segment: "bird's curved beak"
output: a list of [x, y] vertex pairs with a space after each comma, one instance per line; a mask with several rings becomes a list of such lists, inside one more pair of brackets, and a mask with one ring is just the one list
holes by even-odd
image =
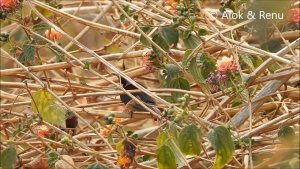
[[112, 72], [111, 75], [117, 76], [120, 80], [121, 76], [115, 72]]
[[117, 76], [120, 84], [122, 84], [121, 81], [122, 78], [121, 77], [118, 73], [114, 72], [112, 72], [111, 75]]
[[112, 72], [111, 75], [114, 75], [119, 77], [119, 76], [116, 72]]

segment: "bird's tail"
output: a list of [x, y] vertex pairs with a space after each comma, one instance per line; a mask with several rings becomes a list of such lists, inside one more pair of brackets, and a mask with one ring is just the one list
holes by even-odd
[[156, 107], [156, 105], [146, 103], [146, 106], [152, 110], [157, 114], [160, 116], [162, 116], [162, 112]]

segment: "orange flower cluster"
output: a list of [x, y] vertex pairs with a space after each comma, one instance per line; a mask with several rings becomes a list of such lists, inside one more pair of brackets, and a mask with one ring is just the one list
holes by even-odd
[[120, 140], [116, 145], [117, 152], [119, 155], [118, 160], [117, 158], [117, 163], [120, 167], [122, 169], [129, 169], [129, 168], [134, 160], [134, 159], [136, 152], [136, 147], [131, 141], [124, 139], [126, 140]]
[[47, 137], [51, 134], [51, 130], [48, 126], [44, 125], [37, 125], [35, 129], [37, 134], [41, 137]]
[[287, 14], [289, 22], [290, 21], [300, 23], [300, 8], [293, 8], [289, 10]]
[[125, 156], [120, 156], [119, 158], [118, 156], [117, 162], [121, 168], [122, 169], [128, 169], [130, 165], [132, 162], [132, 161], [129, 157]]
[[6, 10], [10, 10], [16, 7], [19, 3], [19, 1], [17, 0], [0, 0], [0, 7]]
[[[111, 131], [111, 130], [113, 126], [114, 125], [109, 124], [111, 125], [106, 125], [104, 129], [102, 130], [101, 134], [106, 137], [108, 136]], [[121, 118], [115, 117], [114, 120], [118, 125], [121, 121]]]
[[176, 9], [177, 5], [178, 7], [178, 2], [177, 2], [173, 0], [166, 0], [166, 3], [172, 7], [174, 9]]
[[217, 60], [217, 65], [216, 63], [217, 70], [221, 72], [225, 72], [229, 70], [237, 70], [237, 67], [233, 59], [233, 57], [229, 57], [231, 58], [225, 56], [220, 59], [222, 60]]
[[173, 0], [167, 0], [165, 1], [167, 5], [166, 8], [168, 10], [173, 14], [175, 15], [176, 13], [176, 7], [178, 6], [178, 2], [177, 2]]
[[63, 37], [61, 33], [57, 32], [55, 29], [51, 28], [50, 30], [46, 30], [45, 33], [45, 37], [46, 37], [51, 40], [59, 40]]
[[112, 128], [112, 125], [106, 125], [105, 127], [101, 132], [102, 135], [106, 137], [108, 136]]
[[122, 119], [118, 117], [115, 117], [114, 119], [117, 124], [119, 124], [120, 123]]

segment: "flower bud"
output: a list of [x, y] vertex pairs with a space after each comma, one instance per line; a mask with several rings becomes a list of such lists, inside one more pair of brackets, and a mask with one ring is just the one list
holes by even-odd
[[51, 28], [50, 30], [46, 30], [45, 33], [45, 37], [46, 37], [51, 40], [59, 40], [63, 37], [61, 33], [56, 31], [55, 29]]

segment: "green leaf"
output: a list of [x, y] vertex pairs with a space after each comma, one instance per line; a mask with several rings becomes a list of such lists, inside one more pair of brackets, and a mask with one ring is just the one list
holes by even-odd
[[278, 139], [285, 143], [291, 143], [295, 138], [295, 132], [293, 128], [289, 126], [284, 126], [280, 128], [277, 134], [278, 135]]
[[[44, 17], [48, 17], [48, 16], [52, 15], [52, 12], [42, 7], [38, 6], [36, 6], [36, 8]], [[38, 16], [33, 12], [31, 12], [31, 18], [32, 16], [33, 20], [37, 20], [38, 18]]]
[[29, 43], [27, 41], [23, 46], [23, 51], [20, 55], [18, 60], [24, 65], [34, 65], [34, 61], [35, 49], [35, 42], [33, 41]]
[[13, 169], [15, 168], [15, 164], [17, 157], [17, 153], [15, 147], [11, 146], [10, 146], [6, 148], [0, 152], [0, 168], [7, 169]]
[[121, 14], [120, 17], [120, 21], [123, 22], [125, 21], [126, 17], [124, 14]]
[[263, 63], [263, 59], [259, 56], [252, 56], [251, 59], [254, 66], [256, 68], [262, 64]]
[[187, 29], [188, 30], [184, 30], [182, 36], [183, 39], [188, 39], [191, 33], [191, 30]]
[[200, 155], [201, 151], [201, 139], [200, 141], [201, 135], [202, 135], [200, 130], [196, 125], [192, 124], [183, 128], [179, 135], [178, 139], [178, 143], [181, 151], [186, 154], [189, 155]]
[[273, 73], [274, 72], [282, 67], [278, 64], [280, 63], [274, 62], [276, 63], [271, 64], [271, 66], [269, 66], [268, 70]]
[[235, 149], [239, 149], [247, 147], [249, 147], [249, 146], [251, 142], [252, 147], [253, 146], [255, 142], [254, 140], [249, 138], [250, 137], [244, 137], [238, 140], [234, 141], [235, 147]]
[[[7, 32], [2, 32], [2, 33], [0, 33], [0, 42], [8, 42], [9, 39], [9, 34]], [[13, 50], [13, 53], [15, 53], [16, 50]], [[14, 49], [14, 48], [11, 48]], [[1, 13], [1, 12], [0, 12]], [[1, 15], [1, 14], [0, 15]]]
[[231, 137], [231, 134], [229, 130], [223, 126], [218, 126], [212, 131], [208, 133], [208, 139], [212, 145], [216, 153], [216, 157], [213, 169], [221, 169], [224, 165], [230, 161], [231, 161], [234, 151], [235, 148], [234, 143]]
[[37, 23], [39, 24], [35, 24], [33, 27], [33, 30], [36, 31], [44, 31], [48, 29], [49, 27], [47, 24], [43, 23]]
[[58, 9], [62, 9], [63, 7], [63, 5], [55, 1], [47, 1], [49, 2], [46, 1], [47, 4], [52, 7]]
[[183, 41], [186, 48], [189, 49], [193, 49], [197, 47], [200, 43], [200, 40], [194, 35], [190, 34], [190, 36], [186, 39], [182, 38]]
[[199, 29], [198, 34], [201, 36], [203, 36], [207, 34], [207, 30], [205, 29]]
[[89, 165], [88, 164], [87, 169], [109, 169], [107, 167], [99, 163], [94, 163]]
[[23, 123], [19, 123], [18, 126], [13, 133], [13, 135], [14, 137], [22, 131], [23, 131], [24, 127], [24, 124]]
[[112, 138], [112, 133], [110, 133], [107, 138], [108, 143], [112, 145], [114, 144], [113, 137]]
[[119, 155], [122, 155], [124, 152], [124, 147], [123, 140], [124, 142], [123, 138], [121, 141], [120, 139], [116, 145], [116, 150]]
[[178, 67], [176, 65], [172, 64], [164, 64], [164, 68], [162, 74], [162, 76], [163, 86], [168, 88], [169, 86], [170, 88], [170, 82], [173, 81], [171, 80], [180, 76], [180, 72]]
[[148, 161], [152, 158], [151, 157], [150, 155], [144, 155], [142, 156], [141, 156], [137, 158], [137, 162], [140, 162], [138, 163]]
[[193, 77], [193, 78], [197, 83], [202, 84], [206, 81], [205, 80], [203, 76], [202, 77], [201, 69], [198, 67], [197, 62], [195, 57], [191, 59], [190, 64], [188, 68], [188, 69]]
[[182, 63], [183, 66], [188, 69], [191, 74], [196, 82], [200, 84], [203, 84], [205, 80], [209, 75], [210, 73], [215, 71], [216, 69], [216, 61], [207, 53], [203, 53], [193, 54], [191, 55], [192, 50], [190, 49], [185, 52]]
[[119, 53], [121, 50], [120, 46], [117, 44], [112, 44], [113, 45], [109, 45], [107, 48], [107, 52], [112, 53]]
[[146, 33], [150, 32], [151, 28], [151, 26], [149, 25], [145, 25], [141, 27], [141, 30]]
[[36, 92], [32, 93], [33, 101], [32, 99], [31, 104], [33, 112], [38, 113], [40, 114], [44, 121], [48, 122], [52, 124], [61, 126], [65, 127], [65, 116], [66, 112], [57, 102], [57, 101], [52, 94], [45, 90], [43, 89], [41, 89]]
[[55, 162], [58, 161], [59, 158], [57, 154], [53, 152], [51, 152], [48, 154], [48, 158], [47, 163], [50, 168], [54, 168]]
[[239, 9], [237, 8], [244, 4], [248, 2], [248, 0], [239, 0], [235, 2], [234, 3], [235, 9]]
[[236, 107], [242, 104], [243, 102], [239, 99], [241, 98], [236, 98], [238, 97], [234, 98], [232, 102], [231, 101], [231, 106], [234, 107]]
[[179, 74], [179, 69], [176, 65], [172, 64], [165, 64], [164, 66], [166, 71], [165, 74], [166, 76], [166, 80], [169, 81], [178, 76]]
[[[169, 46], [167, 42], [160, 34], [157, 34], [152, 38], [153, 42], [154, 42], [161, 48], [165, 51], [169, 51]], [[154, 52], [159, 53], [161, 53], [154, 47], [152, 47], [154, 51]]]
[[[179, 77], [178, 78], [172, 79], [169, 85], [170, 89], [171, 88], [177, 89], [190, 90], [190, 86], [188, 81], [186, 79]], [[173, 92], [172, 91], [171, 96], [173, 100], [173, 101], [177, 101], [177, 99], [183, 96], [183, 93]]]
[[250, 67], [251, 70], [254, 70], [255, 68], [253, 63], [250, 57], [252, 56], [247, 55], [243, 55], [239, 58], [241, 58], [241, 62], [242, 61], [249, 67]]
[[149, 47], [151, 46], [151, 42], [146, 39], [145, 36], [141, 35], [139, 41], [140, 39], [140, 41], [144, 46]]
[[172, 45], [176, 46], [178, 42], [179, 38], [179, 34], [177, 29], [171, 26], [167, 26], [160, 28], [159, 33], [166, 41], [168, 45]]
[[169, 130], [168, 130], [171, 137], [176, 141], [178, 138], [177, 124], [175, 122], [171, 122], [169, 125]]
[[244, 137], [242, 138], [241, 139], [241, 144], [248, 146], [250, 143], [251, 141], [253, 146], [253, 141], [248, 137]]
[[166, 145], [162, 145], [162, 146], [158, 148], [156, 152], [157, 158], [157, 165], [159, 169], [173, 169], [177, 168], [174, 154], [170, 148], [170, 147]]
[[84, 62], [83, 70], [84, 69], [85, 70], [89, 70], [90, 68], [90, 62]]
[[[161, 132], [156, 139], [157, 145], [157, 147], [162, 147], [160, 146], [166, 145], [170, 148], [175, 157], [175, 160], [178, 165], [179, 166], [183, 166], [185, 163], [185, 161], [183, 157], [181, 156], [179, 151], [177, 147], [176, 149], [176, 145], [178, 147], [176, 142], [176, 138], [173, 130], [169, 130], [167, 131]], [[171, 140], [171, 138], [174, 141], [173, 143]]]
[[[147, 47], [150, 47], [151, 46], [151, 42], [144, 37], [146, 36], [141, 35], [140, 38], [140, 42]], [[151, 29], [151, 27], [147, 25], [142, 27], [141, 28], [144, 33], [148, 33]]]
[[193, 53], [191, 56], [191, 54], [193, 50], [191, 49], [190, 49], [186, 50], [186, 51], [183, 58], [182, 63], [183, 67], [188, 67], [191, 60], [195, 55]]
[[205, 52], [206, 53], [202, 53], [200, 57], [201, 71], [202, 76], [206, 79], [209, 75], [210, 73], [215, 71], [216, 69], [216, 62], [209, 54]]
[[165, 143], [168, 138], [168, 136], [166, 132], [162, 132], [157, 136], [156, 140], [157, 144], [157, 147], [159, 147], [164, 144], [165, 144]]
[[139, 15], [135, 14], [133, 14], [133, 19], [136, 21], [138, 21]]
[[131, 12], [130, 11], [129, 5], [125, 5], [127, 6], [123, 7], [123, 10], [127, 13]]
[[223, 6], [219, 8], [219, 10], [222, 14], [223, 13], [226, 11], [224, 7]]

